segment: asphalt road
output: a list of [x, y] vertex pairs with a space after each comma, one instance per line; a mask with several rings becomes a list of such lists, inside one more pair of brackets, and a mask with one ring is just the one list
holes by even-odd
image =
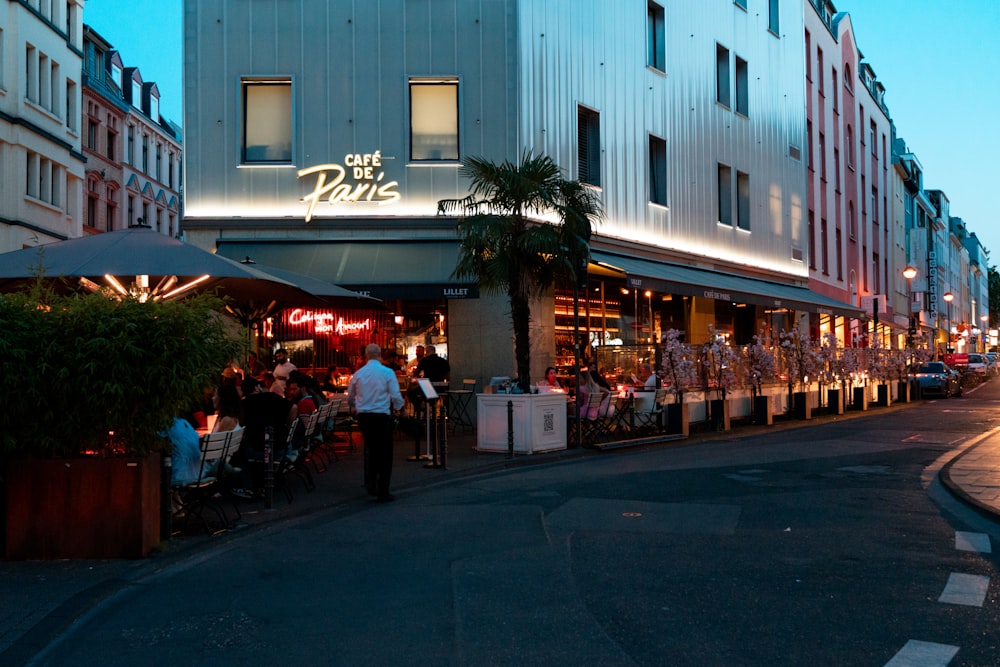
[[921, 407], [758, 435], [613, 454], [460, 479], [401, 498], [393, 504], [341, 507], [246, 535], [131, 584], [89, 612], [32, 663], [38, 665], [701, 665], [1000, 665], [997, 557], [983, 550], [1000, 539], [1000, 528], [950, 500], [932, 480], [934, 471], [960, 448], [1000, 422], [1000, 402], [967, 398], [926, 402]]

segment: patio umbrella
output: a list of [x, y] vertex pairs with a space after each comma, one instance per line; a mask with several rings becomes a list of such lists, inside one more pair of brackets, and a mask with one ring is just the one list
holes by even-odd
[[93, 291], [104, 288], [117, 295], [131, 295], [142, 300], [179, 298], [198, 292], [214, 292], [227, 299], [228, 309], [246, 325], [258, 322], [284, 307], [292, 305], [323, 307], [326, 301], [283, 279], [156, 232], [147, 227], [131, 227], [124, 230], [96, 234], [0, 254], [0, 291], [11, 291], [20, 288], [41, 276], [59, 289], [70, 290], [83, 288]]

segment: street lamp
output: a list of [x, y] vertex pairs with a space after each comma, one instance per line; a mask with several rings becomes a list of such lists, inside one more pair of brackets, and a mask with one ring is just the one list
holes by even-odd
[[982, 350], [984, 354], [987, 350], [987, 339], [989, 314], [984, 314], [979, 317], [982, 323], [980, 330], [980, 340], [982, 343]]
[[946, 353], [952, 353], [951, 342], [951, 304], [954, 298], [954, 294], [947, 292], [942, 297], [948, 306], [947, 313], [948, 318], [947, 322]]
[[908, 309], [908, 346], [913, 348], [913, 338], [916, 332], [916, 326], [913, 314], [912, 307], [913, 300], [912, 295], [912, 281], [916, 276], [918, 272], [916, 268], [912, 266], [906, 266], [901, 274], [907, 279], [908, 289], [908, 298], [909, 302]]

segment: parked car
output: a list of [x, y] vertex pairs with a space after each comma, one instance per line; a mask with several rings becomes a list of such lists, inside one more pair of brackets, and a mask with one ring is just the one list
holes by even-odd
[[989, 363], [989, 370], [988, 374], [992, 377], [1000, 374], [1000, 354], [993, 352], [989, 352], [984, 355], [987, 359]]
[[932, 361], [921, 364], [911, 369], [909, 376], [917, 382], [921, 390], [921, 396], [940, 395], [946, 398], [952, 396], [960, 397], [962, 393], [961, 374], [943, 362]]
[[987, 378], [989, 367], [989, 361], [984, 355], [977, 353], [969, 353], [967, 356], [968, 361], [967, 366], [968, 371], [977, 374], [983, 379]]

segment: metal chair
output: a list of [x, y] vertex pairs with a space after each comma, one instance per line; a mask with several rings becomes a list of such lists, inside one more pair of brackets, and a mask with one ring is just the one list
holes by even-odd
[[453, 429], [461, 428], [463, 434], [475, 430], [475, 425], [470, 414], [471, 399], [475, 394], [475, 387], [477, 383], [476, 379], [465, 378], [462, 383], [462, 389], [452, 389], [448, 395], [448, 405], [450, 424]]
[[223, 529], [228, 529], [230, 525], [223, 509], [213, 498], [220, 489], [220, 481], [227, 459], [226, 455], [233, 432], [205, 433], [199, 440], [201, 455], [198, 475], [193, 479], [180, 481], [172, 486], [180, 505], [176, 513], [184, 512], [185, 524], [193, 516], [197, 516], [208, 535], [214, 532], [203, 514], [207, 508], [215, 513]]

